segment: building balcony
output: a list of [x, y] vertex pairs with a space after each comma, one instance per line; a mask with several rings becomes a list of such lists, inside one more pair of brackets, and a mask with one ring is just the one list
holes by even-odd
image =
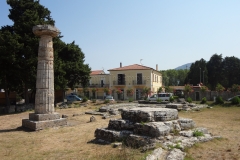
[[135, 85], [146, 85], [146, 80], [139, 81], [135, 80], [133, 80], [132, 84]]
[[126, 81], [113, 81], [113, 84], [114, 86], [119, 85], [126, 85]]
[[90, 83], [89, 88], [108, 88], [109, 86], [109, 84], [91, 84]]

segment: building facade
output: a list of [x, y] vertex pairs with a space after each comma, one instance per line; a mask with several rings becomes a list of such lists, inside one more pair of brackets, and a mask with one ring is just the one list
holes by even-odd
[[84, 89], [85, 88], [78, 88], [78, 92], [82, 93], [86, 96], [90, 98], [104, 99], [107, 94], [112, 95], [115, 100], [125, 100], [129, 99], [138, 100], [143, 97], [143, 88], [149, 88], [151, 92], [150, 94], [157, 93], [158, 88], [162, 87], [162, 76], [160, 72], [158, 72], [158, 67], [156, 64], [156, 69], [151, 68], [143, 65], [135, 64], [127, 66], [123, 66], [120, 62], [120, 66], [117, 68], [109, 69], [109, 74], [107, 74], [102, 70], [92, 71], [91, 75], [91, 79], [89, 83], [89, 87]]

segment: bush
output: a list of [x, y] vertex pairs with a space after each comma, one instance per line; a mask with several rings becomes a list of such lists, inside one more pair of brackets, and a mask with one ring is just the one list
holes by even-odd
[[96, 99], [92, 99], [92, 103], [96, 103]]
[[207, 101], [206, 97], [202, 98], [201, 104], [205, 104]]
[[196, 137], [203, 136], [204, 135], [203, 132], [196, 130], [193, 132], [193, 136]]
[[224, 102], [221, 96], [217, 96], [219, 97], [216, 97], [216, 102], [214, 103], [219, 104], [224, 104]]
[[83, 97], [82, 102], [84, 102], [88, 101], [88, 98], [87, 97]]
[[133, 99], [131, 98], [129, 98], [129, 102], [133, 102]]
[[171, 102], [175, 101], [174, 100], [174, 97], [172, 95], [169, 100]]
[[110, 102], [108, 99], [104, 101], [104, 104], [106, 104]]
[[237, 96], [235, 97], [231, 100], [231, 104], [238, 105], [236, 104], [240, 104], [240, 98]]
[[174, 99], [178, 99], [180, 97], [178, 96], [173, 96]]
[[186, 101], [190, 103], [192, 103], [192, 100], [189, 96]]

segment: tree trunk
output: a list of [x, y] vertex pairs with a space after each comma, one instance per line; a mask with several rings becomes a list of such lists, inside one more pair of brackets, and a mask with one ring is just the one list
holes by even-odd
[[26, 85], [25, 86], [24, 90], [25, 104], [29, 104], [29, 102], [28, 89]]
[[7, 86], [8, 86], [7, 83], [6, 76], [5, 78], [4, 90], [5, 92], [5, 100], [6, 104], [5, 113], [9, 113], [10, 105], [9, 92], [9, 90]]

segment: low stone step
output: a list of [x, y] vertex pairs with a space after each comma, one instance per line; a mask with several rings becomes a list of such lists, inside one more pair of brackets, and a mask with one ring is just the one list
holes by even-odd
[[176, 109], [160, 108], [139, 107], [138, 107], [137, 108], [133, 108], [128, 110], [123, 110], [121, 114], [123, 120], [124, 119], [129, 120], [133, 122], [148, 122], [161, 121], [165, 121], [174, 120], [178, 119], [178, 112]]
[[166, 104], [166, 108], [177, 109], [179, 111], [183, 109], [183, 104]]
[[134, 128], [133, 133], [136, 134], [143, 135], [151, 137], [156, 137], [165, 136], [169, 134], [170, 132], [170, 127], [166, 125], [162, 122], [150, 122], [148, 123], [136, 123], [134, 126]]
[[125, 143], [127, 147], [128, 146], [133, 148], [137, 148], [149, 146], [154, 146], [156, 143], [156, 139], [146, 136], [142, 136], [133, 134], [130, 134], [126, 139]]
[[97, 139], [100, 139], [110, 142], [120, 141], [127, 137], [134, 132], [126, 130], [119, 131], [111, 130], [104, 128], [98, 128], [96, 129], [94, 134]]
[[195, 127], [195, 124], [193, 120], [191, 119], [184, 118], [180, 118], [179, 120], [178, 118], [178, 122], [181, 128], [181, 130], [186, 130], [191, 129]]
[[111, 119], [110, 121], [109, 119], [108, 129], [119, 130], [133, 130], [134, 126], [134, 123], [129, 121], [130, 120], [116, 119]]

